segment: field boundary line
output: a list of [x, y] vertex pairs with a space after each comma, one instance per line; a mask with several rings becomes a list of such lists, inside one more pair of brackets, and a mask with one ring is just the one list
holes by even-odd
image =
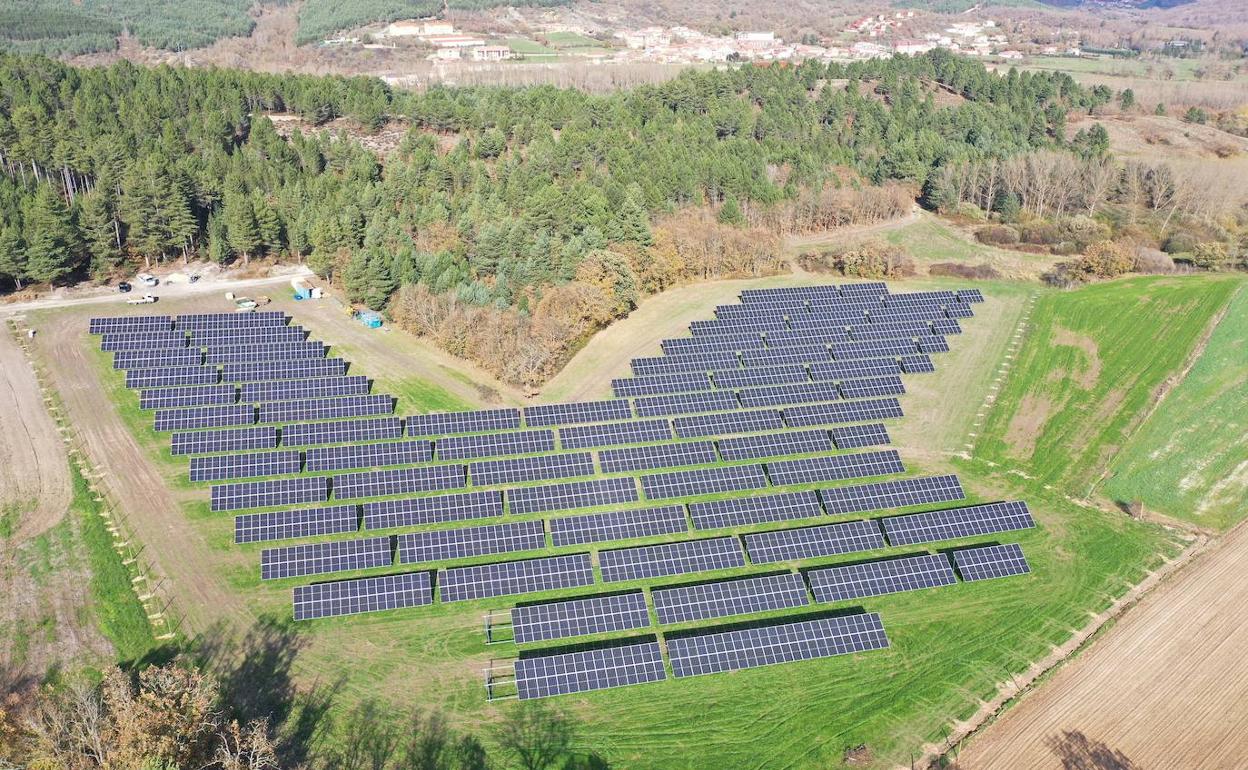
[[174, 609], [173, 598], [165, 589], [165, 580], [143, 556], [143, 549], [133, 527], [103, 481], [106, 475], [91, 459], [86, 449], [86, 443], [66, 415], [66, 411], [55, 389], [50, 386], [51, 376], [34, 358], [26, 336], [22, 334], [16, 320], [10, 319], [8, 331], [21, 349], [34, 374], [45, 406], [66, 448], [66, 456], [80, 473], [99, 508], [99, 513], [112, 539], [112, 546], [122, 566], [131, 577], [131, 587], [145, 614], [155, 640], [161, 643], [175, 639], [183, 627], [184, 620]]
[[923, 747], [923, 753], [909, 768], [928, 768], [957, 767], [957, 755], [961, 748], [994, 723], [1006, 711], [1038, 688], [1063, 666], [1077, 658], [1097, 640], [1108, 627], [1202, 556], [1210, 552], [1223, 542], [1223, 537], [1215, 538], [1201, 534], [1193, 537], [1185, 549], [1152, 571], [1111, 605], [1044, 658], [1033, 663], [1027, 671], [998, 686], [998, 696], [986, 702], [969, 718], [954, 724], [943, 745], [929, 743]]

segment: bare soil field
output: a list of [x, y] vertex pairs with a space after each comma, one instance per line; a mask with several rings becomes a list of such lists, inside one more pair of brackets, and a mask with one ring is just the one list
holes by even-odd
[[0, 511], [12, 507], [18, 518], [12, 525], [11, 539], [15, 542], [25, 541], [48, 530], [65, 516], [71, 496], [68, 466], [64, 444], [45, 406], [34, 372], [6, 326], [0, 326], [0, 438]]
[[1248, 648], [1248, 581], [1243, 580], [1242, 565], [1248, 557], [1248, 527], [1240, 526], [1221, 543], [1171, 578], [1132, 609], [1105, 636], [968, 745], [957, 759], [957, 768], [995, 768], [1227, 768], [1240, 766], [1248, 752], [1248, 670], [1243, 651]]

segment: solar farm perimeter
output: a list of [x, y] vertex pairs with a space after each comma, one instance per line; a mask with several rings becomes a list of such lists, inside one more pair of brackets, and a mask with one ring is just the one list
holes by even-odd
[[[758, 690], [808, 688], [806, 709], [838, 709], [839, 729], [794, 754], [796, 735], [776, 739], [794, 767], [854, 744], [854, 728], [895, 712], [903, 723], [906, 705], [872, 701], [873, 679], [918, 677], [940, 650], [924, 650], [924, 639], [972, 632], [954, 609], [991, 619], [1041, 591], [1037, 579], [1058, 565], [1026, 500], [973, 492], [954, 473], [925, 473], [891, 447], [890, 430], [904, 424], [906, 383], [942, 377], [940, 362], [985, 299], [975, 290], [891, 294], [883, 283], [752, 290], [662, 346], [665, 355], [633, 360], [633, 376], [612, 381], [614, 400], [398, 416], [394, 400], [282, 312], [97, 318], [90, 328], [172, 454], [209, 503], [196, 516], [233, 522], [232, 551], [243, 554], [252, 574], [232, 578], [271, 607], [284, 595], [285, 614], [310, 634], [406, 624], [441, 648], [436, 688], [458, 711], [482, 713], [486, 700], [553, 698], [641, 712], [659, 734], [683, 731], [687, 751], [697, 751], [697, 719], [663, 713], [663, 704], [715, 697], [699, 683], [728, 678], [733, 699]], [[981, 681], [997, 682], [1077, 623], [1077, 607], [1067, 618], [992, 648], [999, 667]], [[609, 721], [601, 725], [609, 755], [628, 758], [651, 742]], [[1062, 536], [1105, 548], [1116, 533], [1064, 521]], [[976, 656], [946, 667], [954, 681], [984, 667], [982, 638]], [[388, 659], [340, 661], [360, 668], [415, 665], [389, 649]], [[918, 686], [952, 712], [958, 699], [926, 681]], [[702, 750], [740, 758], [745, 747], [716, 746], [713, 737]], [[931, 735], [893, 735], [899, 746], [917, 746]], [[1118, 542], [1118, 558], [1142, 558], [1130, 542]], [[716, 756], [686, 756], [689, 767]]]

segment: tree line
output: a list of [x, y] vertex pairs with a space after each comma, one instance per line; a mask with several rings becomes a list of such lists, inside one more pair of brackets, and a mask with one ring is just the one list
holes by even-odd
[[[1110, 96], [1081, 88], [1063, 73], [990, 74], [979, 64], [938, 51], [922, 56], [843, 65], [755, 66], [684, 74], [669, 82], [601, 95], [554, 87], [433, 89], [424, 93], [393, 91], [379, 80], [119, 65], [79, 70], [41, 57], [0, 57], [0, 283], [8, 288], [105, 276], [137, 263], [202, 256], [223, 263], [263, 257], [305, 259], [318, 273], [344, 284], [351, 300], [382, 308], [399, 286], [418, 285], [470, 307], [495, 308], [529, 318], [548, 290], [576, 280], [579, 266], [590, 255], [609, 250], [640, 275], [656, 256], [656, 228], [706, 227], [679, 214], [688, 207], [717, 212], [716, 226], [765, 229], [774, 235], [816, 229], [830, 222], [873, 221], [907, 208], [902, 190], [923, 185], [936, 169], [959, 163], [998, 160], [1040, 148], [1067, 151], [1066, 114], [1103, 104]], [[315, 129], [280, 137], [266, 113], [294, 113], [315, 128], [342, 116], [365, 132], [399, 118], [412, 128], [395, 152], [380, 158], [345, 133]], [[748, 247], [743, 255], [703, 254], [718, 266], [682, 267], [675, 275], [715, 275], [725, 266], [757, 262]]]
[[117, 49], [117, 36], [126, 31], [144, 45], [175, 51], [204, 47], [223, 37], [250, 35], [255, 23], [249, 14], [252, 4], [251, 0], [40, 0], [19, 0], [0, 11], [0, 50], [56, 56], [67, 56]]

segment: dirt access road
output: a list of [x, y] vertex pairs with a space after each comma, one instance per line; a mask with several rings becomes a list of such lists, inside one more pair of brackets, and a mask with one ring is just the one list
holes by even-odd
[[1128, 611], [1110, 632], [966, 746], [957, 759], [957, 767], [966, 770], [1005, 768], [1098, 768], [1118, 770], [1165, 768], [1172, 770], [1243, 767], [1248, 753], [1248, 589], [1242, 566], [1248, 559], [1248, 526], [1240, 525], [1222, 543], [1194, 561]]

